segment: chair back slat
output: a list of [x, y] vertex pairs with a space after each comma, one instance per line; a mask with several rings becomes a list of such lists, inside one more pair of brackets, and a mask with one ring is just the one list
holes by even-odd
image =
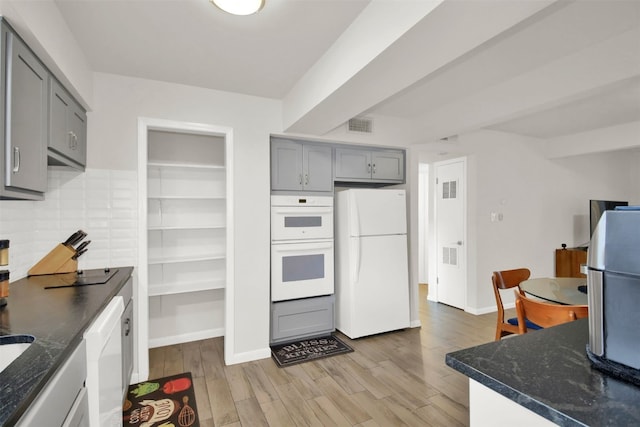
[[530, 276], [530, 270], [526, 268], [519, 268], [519, 269], [496, 271], [492, 273], [492, 282], [498, 313], [495, 340], [499, 340], [504, 336], [511, 334], [515, 334], [519, 333], [518, 326], [510, 324], [504, 320], [504, 308], [500, 292], [500, 290], [508, 289], [516, 287], [523, 281], [528, 279]]
[[530, 270], [525, 268], [520, 268], [511, 270], [497, 271], [493, 273], [492, 279], [496, 287], [500, 289], [509, 289], [519, 285], [523, 281], [529, 279], [530, 275]]
[[523, 293], [513, 290], [516, 294], [516, 308], [520, 333], [527, 333], [526, 324], [524, 318], [544, 328], [553, 326], [588, 317], [588, 305], [565, 305], [548, 303], [527, 298]]

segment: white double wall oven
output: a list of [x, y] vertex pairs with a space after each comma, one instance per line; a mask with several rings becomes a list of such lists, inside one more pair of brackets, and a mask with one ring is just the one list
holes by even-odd
[[327, 295], [334, 294], [334, 254], [333, 231], [333, 197], [327, 196], [271, 195], [271, 301], [276, 302]]

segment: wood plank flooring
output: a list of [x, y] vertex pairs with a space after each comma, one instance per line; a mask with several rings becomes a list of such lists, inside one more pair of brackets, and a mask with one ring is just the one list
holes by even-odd
[[422, 327], [351, 340], [337, 333], [355, 352], [279, 369], [270, 358], [231, 366], [223, 366], [223, 338], [218, 338], [150, 349], [150, 379], [191, 371], [193, 377], [200, 422], [203, 427], [218, 426], [240, 427], [273, 426], [359, 426], [363, 427], [412, 426], [468, 426], [468, 378], [445, 365], [445, 353], [492, 341], [495, 333], [495, 313], [475, 316], [445, 305], [426, 301], [426, 285], [420, 285], [420, 314]]

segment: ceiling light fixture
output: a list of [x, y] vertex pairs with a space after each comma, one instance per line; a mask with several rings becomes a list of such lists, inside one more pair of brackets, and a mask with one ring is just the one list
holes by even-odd
[[210, 0], [213, 4], [222, 10], [231, 14], [238, 15], [249, 15], [257, 12], [261, 10], [265, 3], [265, 0]]

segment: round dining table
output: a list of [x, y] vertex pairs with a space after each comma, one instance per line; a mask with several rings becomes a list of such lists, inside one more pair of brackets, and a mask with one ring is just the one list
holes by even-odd
[[525, 293], [541, 299], [560, 304], [569, 305], [588, 305], [587, 288], [587, 278], [543, 277], [545, 278], [532, 278], [520, 283], [520, 287]]

